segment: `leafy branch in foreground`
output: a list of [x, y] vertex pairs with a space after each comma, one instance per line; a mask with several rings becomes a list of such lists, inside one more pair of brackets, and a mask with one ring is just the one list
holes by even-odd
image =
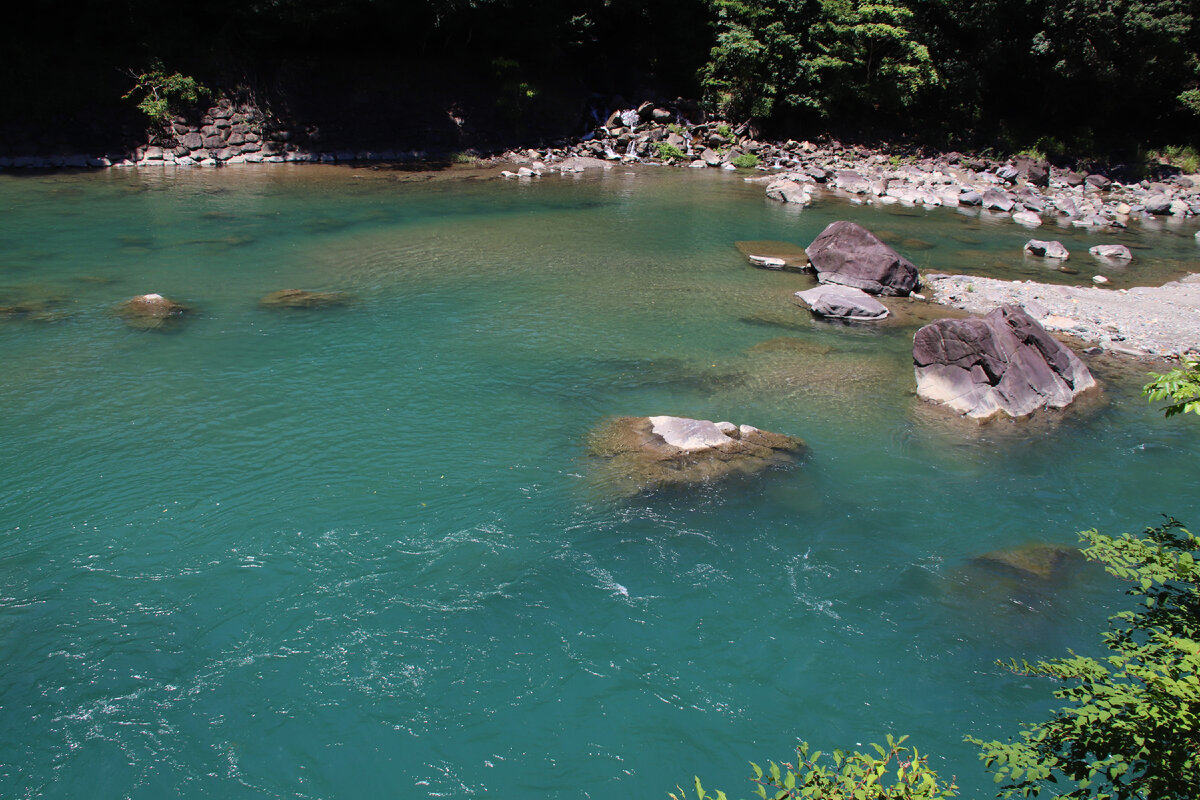
[[[848, 754], [837, 750], [827, 757], [819, 751], [811, 752], [807, 741], [798, 744], [795, 764], [770, 762], [766, 771], [752, 762], [756, 796], [773, 800], [916, 800], [947, 800], [959, 795], [953, 779], [944, 783], [928, 765], [926, 757], [920, 756], [915, 748], [903, 747], [906, 736], [895, 739], [889, 734], [886, 747], [872, 743], [876, 755], [857, 752]], [[700, 780], [695, 778], [695, 800], [727, 800], [723, 791], [712, 794], [703, 789]], [[676, 792], [668, 793], [672, 800], [689, 800], [686, 791], [678, 787]]]
[[165, 124], [186, 105], [197, 103], [201, 97], [211, 96], [211, 91], [190, 76], [186, 76], [178, 72], [168, 74], [161, 62], [156, 62], [149, 71], [140, 73], [129, 70], [128, 74], [135, 81], [135, 85], [122, 98], [129, 99], [140, 96], [136, 107], [158, 124]]
[[1182, 365], [1166, 373], [1152, 375], [1153, 379], [1143, 387], [1143, 392], [1150, 402], [1169, 400], [1174, 401], [1163, 409], [1165, 416], [1169, 417], [1182, 413], [1192, 412], [1200, 415], [1200, 356], [1183, 359]]
[[1099, 659], [1077, 656], [1012, 667], [1020, 673], [1054, 678], [1062, 684], [1053, 696], [1066, 702], [1048, 721], [1025, 726], [1018, 740], [1005, 743], [967, 738], [981, 748], [981, 759], [994, 774], [1002, 797], [1032, 797], [1060, 782], [1074, 785], [1066, 791], [1052, 790], [1055, 797], [1103, 800], [1194, 800], [1200, 783], [1200, 594], [1200, 542], [1177, 521], [1169, 518], [1161, 527], [1147, 528], [1140, 539], [1127, 534], [1115, 539], [1090, 530], [1081, 533], [1088, 559], [1101, 563], [1109, 573], [1134, 585], [1127, 593], [1141, 600], [1136, 609], [1114, 615], [1103, 641], [1112, 655]]

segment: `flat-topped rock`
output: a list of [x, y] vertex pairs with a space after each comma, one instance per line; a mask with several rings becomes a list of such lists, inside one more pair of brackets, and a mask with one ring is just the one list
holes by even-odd
[[557, 165], [558, 170], [562, 173], [582, 172], [588, 169], [612, 169], [612, 164], [608, 161], [599, 158], [584, 156], [573, 156], [565, 159]]
[[662, 488], [683, 486], [714, 481], [738, 474], [752, 474], [771, 467], [793, 463], [807, 451], [805, 444], [798, 438], [761, 430], [752, 426], [671, 416], [621, 417], [601, 426], [591, 434], [589, 441], [591, 453], [607, 460], [602, 468], [625, 493], [636, 493]]
[[310, 309], [344, 305], [349, 302], [349, 296], [342, 292], [320, 292], [297, 289], [286, 289], [269, 293], [260, 299], [259, 305], [265, 308], [290, 309]]
[[938, 320], [919, 329], [914, 338], [913, 354], [918, 397], [947, 406], [964, 415], [981, 420], [1000, 415], [1024, 417], [1042, 408], [1064, 408], [1082, 392], [1096, 385], [1090, 371], [1071, 350], [1054, 338], [1021, 307], [1005, 305], [980, 318]]
[[735, 246], [753, 265], [769, 269], [806, 270], [810, 269], [809, 258], [803, 247], [793, 243], [773, 240], [749, 240], [735, 242]]
[[821, 285], [811, 289], [795, 293], [795, 297], [807, 304], [811, 311], [817, 316], [854, 321], [874, 321], [886, 318], [889, 314], [888, 308], [866, 292], [853, 287], [836, 285]]
[[162, 330], [176, 325], [191, 311], [189, 307], [156, 293], [150, 293], [131, 298], [118, 306], [117, 313], [122, 316], [130, 327], [145, 330]]
[[902, 296], [910, 294], [919, 284], [918, 272], [915, 266], [865, 228], [850, 221], [836, 221], [825, 228], [809, 246], [806, 251], [821, 283], [834, 283], [857, 288], [872, 294]]

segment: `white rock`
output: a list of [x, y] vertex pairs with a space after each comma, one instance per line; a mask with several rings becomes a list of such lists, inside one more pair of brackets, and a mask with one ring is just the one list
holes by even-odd
[[710, 421], [668, 416], [649, 417], [653, 433], [663, 438], [666, 443], [686, 451], [693, 451], [707, 449], [724, 444], [733, 440], [717, 424]]

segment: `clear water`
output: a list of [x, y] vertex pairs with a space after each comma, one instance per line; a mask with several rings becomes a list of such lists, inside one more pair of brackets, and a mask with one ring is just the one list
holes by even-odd
[[[1055, 423], [961, 427], [915, 401], [909, 348], [920, 313], [871, 329], [816, 325], [789, 298], [812, 279], [749, 268], [732, 243], [767, 238], [806, 244], [832, 219], [849, 217], [887, 235], [923, 268], [1066, 279], [1019, 255], [1028, 231], [952, 211], [854, 207], [830, 201], [801, 212], [771, 204], [736, 176], [662, 170], [506, 183], [463, 171], [439, 175], [307, 166], [176, 173], [133, 172], [0, 178], [0, 305], [43, 300], [54, 319], [0, 319], [0, 797], [420, 797], [657, 798], [692, 776], [748, 796], [746, 761], [786, 758], [798, 737], [830, 750], [906, 732], [974, 797], [992, 794], [964, 734], [1005, 737], [1046, 710], [1051, 686], [1005, 673], [994, 661], [1093, 649], [1104, 617], [1121, 602], [1120, 587], [1087, 570], [1050, 587], [972, 568], [974, 555], [1032, 541], [1073, 544], [1077, 529], [1136, 530], [1168, 514], [1199, 520], [1195, 465], [1200, 424], [1163, 418], [1138, 395], [1145, 365], [1093, 364], [1107, 387], [1099, 400]], [[799, 468], [690, 492], [622, 498], [597, 477], [583, 440], [607, 416], [666, 413], [732, 420], [805, 437], [813, 456]], [[1190, 229], [1132, 230], [1115, 238], [1139, 249], [1127, 280], [1154, 282], [1178, 273], [1196, 256]], [[195, 306], [199, 314], [174, 334], [131, 331], [110, 311], [119, 300], [153, 290]], [[262, 294], [289, 287], [350, 291], [354, 305], [310, 313], [259, 309]], [[1063, 230], [1069, 248], [1109, 238]]]

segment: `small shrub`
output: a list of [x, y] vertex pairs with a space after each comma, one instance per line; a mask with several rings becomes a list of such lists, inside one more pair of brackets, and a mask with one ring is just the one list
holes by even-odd
[[756, 167], [760, 164], [760, 159], [756, 154], [750, 153], [742, 153], [731, 161], [734, 167], [745, 169], [751, 169]]
[[[927, 765], [927, 758], [919, 755], [916, 749], [902, 746], [907, 737], [896, 739], [889, 734], [886, 747], [871, 744], [877, 755], [855, 752], [847, 754], [839, 750], [825, 756], [819, 751], [811, 752], [807, 742], [801, 742], [797, 749], [795, 764], [770, 762], [766, 770], [753, 763], [755, 792], [758, 797], [779, 800], [944, 800], [958, 796], [955, 780], [944, 781]], [[695, 782], [696, 800], [726, 800], [725, 792], [708, 793], [696, 777]], [[686, 791], [676, 786], [676, 791], [668, 794], [674, 800], [689, 800]]]
[[659, 142], [655, 144], [656, 153], [659, 159], [666, 161], [673, 159], [682, 159], [686, 157], [686, 154], [676, 146], [667, 142]]
[[1156, 162], [1179, 168], [1183, 173], [1192, 174], [1200, 171], [1200, 153], [1193, 146], [1168, 146], [1160, 150], [1151, 151], [1146, 155], [1151, 162]]
[[722, 123], [717, 126], [716, 132], [718, 135], [728, 139], [732, 138], [733, 135], [731, 127], [727, 123]]
[[200, 98], [212, 95], [208, 88], [199, 83], [192, 77], [176, 72], [168, 74], [161, 62], [156, 62], [150, 70], [139, 74], [129, 70], [128, 74], [134, 79], [135, 85], [124, 95], [123, 100], [138, 97], [137, 108], [147, 115], [153, 122], [161, 125], [167, 123], [186, 106], [199, 102]]

